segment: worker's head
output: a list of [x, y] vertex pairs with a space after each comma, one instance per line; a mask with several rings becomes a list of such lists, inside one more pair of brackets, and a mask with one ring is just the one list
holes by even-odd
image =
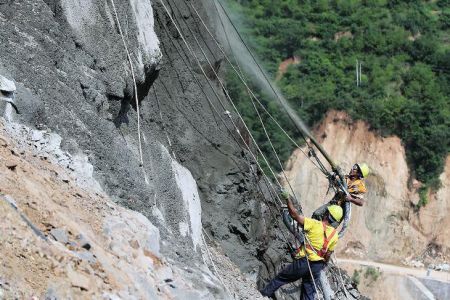
[[349, 175], [352, 176], [360, 178], [365, 178], [369, 175], [370, 171], [370, 170], [367, 164], [365, 163], [357, 163], [356, 162], [350, 171]]
[[327, 207], [328, 211], [328, 212], [324, 218], [327, 223], [336, 228], [337, 227], [338, 227], [343, 216], [343, 209], [338, 205], [331, 205]]

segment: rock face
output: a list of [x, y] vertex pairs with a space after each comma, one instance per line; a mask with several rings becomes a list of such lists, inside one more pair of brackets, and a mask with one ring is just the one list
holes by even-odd
[[[0, 238], [2, 262], [0, 269], [0, 291], [3, 299], [29, 299], [33, 297], [55, 299], [205, 299], [228, 298], [218, 279], [199, 262], [181, 266], [165, 257], [160, 251], [161, 241], [160, 231], [142, 214], [116, 205], [102, 192], [85, 186], [76, 172], [65, 167], [64, 163], [58, 164], [58, 158], [53, 152], [44, 157], [27, 135], [14, 135], [11, 128], [5, 129], [0, 118], [0, 137], [4, 142], [0, 149], [0, 161], [13, 161], [17, 167], [13, 170], [0, 163], [0, 174], [3, 179], [0, 184], [0, 227], [2, 234]], [[86, 175], [85, 179], [96, 180]], [[20, 133], [26, 129], [23, 125]]]
[[[248, 174], [239, 149], [223, 126], [217, 123], [209, 105], [196, 82], [209, 94], [205, 81], [190, 74], [191, 62], [183, 63], [186, 57], [179, 55], [181, 41], [158, 4], [155, 13], [149, 1], [132, 0], [119, 2], [91, 0], [87, 2], [49, 0], [38, 2], [34, 1], [10, 2], [1, 5], [0, 18], [2, 29], [0, 34], [2, 59], [0, 73], [14, 80], [18, 87], [16, 101], [23, 114], [14, 116], [15, 120], [57, 131], [62, 137], [62, 148], [71, 154], [84, 156], [94, 168], [93, 173], [107, 193], [116, 201], [143, 213], [157, 223], [166, 234], [179, 244], [179, 249], [167, 249], [190, 258], [192, 254], [191, 247], [198, 242], [200, 227], [200, 196], [204, 199], [204, 203], [233, 203], [230, 209], [234, 212], [237, 204], [235, 191]], [[141, 108], [141, 124], [144, 164], [140, 167], [132, 74], [119, 30], [119, 22], [129, 51], [137, 81], [137, 90]], [[181, 16], [180, 11], [174, 11], [184, 23], [184, 32], [194, 23], [189, 14]], [[212, 221], [217, 219], [217, 205], [204, 206]], [[222, 229], [229, 233], [227, 225], [232, 216], [218, 219], [225, 222]], [[231, 179], [228, 188], [222, 182], [227, 173]], [[191, 171], [181, 171], [180, 161]], [[197, 194], [196, 180], [200, 187], [200, 195]], [[186, 5], [182, 0], [176, 6]]]
[[[443, 186], [432, 198], [431, 202], [417, 214], [413, 206], [418, 200], [417, 192], [410, 182], [410, 176], [405, 158], [405, 151], [399, 138], [395, 137], [382, 138], [370, 130], [367, 124], [361, 121], [354, 122], [343, 112], [330, 112], [315, 131], [315, 135], [326, 150], [343, 168], [347, 172], [355, 162], [368, 162], [372, 172], [366, 181], [367, 188], [366, 203], [362, 208], [353, 206], [350, 227], [338, 248], [338, 254], [391, 262], [399, 262], [407, 258], [420, 256], [429, 247], [434, 248], [446, 259], [450, 245], [445, 238], [448, 220], [444, 216], [448, 215], [450, 202], [448, 187], [449, 163], [448, 158], [445, 172], [441, 176]], [[331, 199], [332, 195], [327, 195], [327, 179], [297, 150], [292, 156], [287, 164], [288, 176], [301, 200], [306, 214], [311, 214], [314, 209]]]
[[[214, 67], [208, 71], [208, 77], [214, 79], [210, 85], [200, 74], [200, 69], [185, 47], [179, 34], [160, 4], [137, 0], [109, 1], [24, 0], [20, 1], [1, 1], [0, 6], [0, 74], [15, 82], [17, 89], [15, 101], [22, 114], [11, 114], [12, 121], [41, 129], [36, 132], [8, 123], [8, 133], [20, 135], [17, 130], [32, 140], [38, 156], [75, 172], [61, 177], [62, 182], [69, 182], [73, 177], [94, 176], [93, 186], [87, 186], [89, 182], [76, 182], [81, 186], [106, 193], [114, 202], [143, 214], [158, 228], [162, 240], [160, 252], [180, 266], [195, 266], [201, 257], [200, 239], [203, 227], [223, 248], [225, 253], [246, 272], [259, 272], [258, 251], [265, 247], [267, 235], [273, 230], [271, 217], [263, 218], [267, 212], [256, 189], [257, 177], [252, 175], [255, 169], [235, 137], [229, 118], [222, 121], [224, 110], [232, 111], [227, 102], [222, 107], [223, 94], [212, 69], [220, 73], [222, 58], [212, 40], [199, 25], [199, 21], [186, 1], [177, 0], [168, 1], [167, 5], [190, 45], [201, 43]], [[137, 118], [131, 69], [119, 29], [120, 24], [135, 72], [140, 110], [143, 165], [139, 158]], [[202, 66], [207, 67], [207, 60], [197, 46], [193, 48]], [[193, 1], [203, 18], [209, 22], [200, 1]], [[81, 276], [73, 276], [83, 289], [86, 281]]]

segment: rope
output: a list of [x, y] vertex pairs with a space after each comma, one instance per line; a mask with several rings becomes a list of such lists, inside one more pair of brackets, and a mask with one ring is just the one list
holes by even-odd
[[[200, 89], [203, 93], [208, 101], [208, 102], [214, 111], [219, 117], [224, 124], [230, 134], [237, 144], [238, 146], [242, 148], [239, 143], [235, 138], [222, 117], [220, 113], [219, 113], [214, 105], [202, 88], [201, 84], [195, 75], [192, 70], [192, 66], [186, 62], [183, 56], [178, 49], [172, 39], [171, 40], [173, 45], [180, 56], [183, 62], [186, 66], [195, 80]], [[262, 198], [265, 204], [268, 208], [270, 214], [273, 220], [279, 225], [279, 220], [275, 215], [270, 205], [264, 196], [264, 194], [261, 189], [260, 185], [258, 183], [258, 187], [263, 198]], [[263, 180], [267, 187], [273, 202], [275, 202], [272, 192], [269, 186], [270, 181], [266, 175], [264, 175]], [[282, 236], [286, 242], [288, 241], [285, 232], [281, 231]], [[167, 34], [168, 30], [164, 23], [162, 24]], [[207, 236], [211, 239], [208, 235], [206, 231], [203, 229]], [[252, 172], [256, 179], [257, 175]], [[249, 163], [250, 169], [252, 169], [250, 164]]]
[[[208, 95], [206, 94], [199, 81], [195, 75], [192, 70], [192, 65], [188, 64], [179, 50], [176, 46], [172, 39], [170, 39], [174, 47], [180, 56], [183, 62], [186, 66], [190, 72], [192, 76], [207, 100], [213, 110], [219, 117], [219, 118], [223, 123], [225, 127], [238, 146], [242, 149], [242, 147], [236, 139], [232, 133], [232, 132], [228, 127], [222, 116], [217, 109], [210, 99]], [[273, 192], [270, 188], [270, 181], [267, 176], [263, 172], [263, 181], [267, 187], [270, 196], [275, 204], [275, 200], [273, 196]], [[271, 208], [270, 204], [268, 202], [265, 198], [260, 186], [258, 185], [259, 190], [263, 196], [263, 200], [269, 210], [271, 216], [279, 225], [278, 220], [274, 215], [274, 213]], [[162, 27], [163, 26], [167, 34], [168, 30], [164, 23], [162, 23]], [[287, 241], [286, 235], [282, 232], [281, 232], [284, 239]], [[213, 88], [210, 82], [207, 77], [205, 77], [210, 85], [211, 89]], [[249, 169], [253, 169], [252, 168], [249, 162]], [[252, 173], [256, 178], [258, 178], [256, 174]], [[220, 101], [220, 98], [217, 99]], [[187, 57], [186, 53], [185, 54]]]
[[[304, 152], [301, 148], [290, 136], [267, 110], [261, 102], [252, 91], [243, 77], [236, 69], [232, 62], [230, 60], [221, 46], [208, 27], [203, 20], [195, 7], [191, 1], [190, 5], [195, 12], [197, 16], [211, 37], [214, 41], [218, 48], [224, 56], [227, 61], [251, 95], [275, 123], [295, 146], [300, 149], [303, 154], [309, 159], [308, 155]], [[272, 89], [274, 89], [270, 82], [261, 68], [257, 62], [255, 58], [253, 58], [258, 67], [264, 75], [265, 78], [268, 82]], [[239, 36], [239, 32], [237, 30], [223, 7], [220, 2], [219, 2], [225, 14], [227, 15], [228, 19]], [[301, 131], [300, 134], [310, 149], [311, 146]], [[253, 55], [250, 51], [245, 43], [243, 42], [242, 37], [240, 37], [247, 49], [253, 57]], [[317, 167], [318, 167], [311, 159], [310, 161]], [[279, 97], [277, 93], [275, 93], [280, 101]]]
[[344, 282], [340, 268], [338, 264], [338, 261], [335, 253], [333, 253], [333, 257], [337, 268], [338, 270], [340, 282], [342, 286], [347, 299], [349, 299], [348, 291], [347, 290], [345, 286]]
[[[205, 71], [194, 52], [187, 42], [183, 34], [174, 20], [170, 12], [165, 4], [163, 0], [159, 0], [164, 9], [172, 22], [187, 48], [190, 53], [194, 58], [203, 75], [206, 79], [216, 97], [225, 111], [226, 109], [223, 103], [220, 99], [220, 97], [215, 90], [212, 85]], [[246, 145], [249, 152], [251, 154], [262, 173], [267, 176], [262, 168], [259, 163], [256, 157], [246, 143], [238, 128], [232, 119], [230, 115], [228, 115], [239, 136], [245, 145]], [[276, 192], [275, 194], [281, 206], [282, 202]], [[275, 190], [272, 185], [269, 180], [269, 183], [273, 190]], [[217, 76], [214, 70], [213, 66], [210, 65], [216, 76]], [[262, 151], [258, 147], [259, 151], [263, 155]], [[265, 160], [266, 163], [270, 169], [267, 160]], [[273, 173], [274, 177], [276, 178], [275, 174]], [[213, 106], [212, 102], [209, 103]], [[208, 101], [210, 101], [208, 97]], [[250, 135], [252, 138], [254, 140], [252, 136]], [[245, 126], [245, 121], [244, 124]]]
[[[162, 0], [159, 0], [171, 20], [187, 48], [196, 61], [198, 66], [207, 80], [211, 87], [216, 97], [219, 101], [221, 105], [230, 119], [236, 131], [249, 152], [264, 175], [267, 176], [258, 161], [256, 157], [248, 146], [233, 119], [232, 120], [230, 113], [226, 109], [223, 103], [220, 99], [220, 97], [212, 86], [211, 82], [194, 52], [187, 42], [185, 38], [166, 6]], [[230, 102], [233, 106], [237, 114], [243, 123], [250, 136], [255, 144], [258, 151], [260, 153], [269, 169], [280, 187], [281, 186], [277, 179], [275, 174], [260, 148], [257, 144], [255, 139], [251, 134], [245, 122], [233, 102], [221, 80], [219, 79], [221, 86]], [[218, 78], [218, 76], [213, 66], [210, 62], [203, 50], [201, 46], [199, 45], [198, 40], [195, 36], [191, 31], [201, 51], [208, 63], [215, 76]], [[276, 192], [275, 193], [281, 206], [282, 202]], [[270, 184], [273, 190], [275, 190], [271, 183]]]
[[[245, 123], [239, 113], [233, 102], [226, 89], [219, 78], [216, 72], [212, 69], [215, 75], [216, 76], [229, 99], [235, 109], [243, 122], [247, 130], [249, 130], [245, 124]], [[306, 258], [311, 277], [313, 281], [315, 289], [318, 294], [318, 289], [313, 275], [310, 267], [309, 260], [310, 259]], [[191, 2], [191, 6], [194, 10], [204, 26], [213, 38], [214, 38], [210, 32], [210, 31], [204, 22], [201, 18], [198, 12]], [[202, 52], [210, 65], [211, 69], [213, 67], [212, 66], [209, 61], [202, 49]], [[254, 95], [251, 91], [247, 84], [246, 84], [244, 80], [243, 82], [246, 86], [248, 90], [249, 91]], [[258, 149], [259, 149], [256, 142], [253, 137], [254, 136], [250, 135], [252, 138]], [[267, 161], [266, 162], [272, 172], [273, 173]], [[235, 68], [233, 65], [233, 69], [237, 72]], [[198, 40], [194, 37], [198, 44]], [[231, 65], [231, 62], [227, 59]], [[277, 181], [280, 186], [281, 186], [279, 182]], [[226, 56], [225, 52], [223, 54]], [[236, 73], [240, 76], [241, 78], [240, 74]], [[218, 47], [220, 48], [219, 44]]]
[[[253, 97], [250, 97], [253, 106], [257, 114], [266, 136], [272, 148], [283, 173], [287, 182], [295, 197], [295, 194], [293, 189], [286, 175], [280, 159], [267, 132], [266, 128], [257, 108], [252, 98]], [[224, 52], [222, 51], [223, 55], [226, 56], [227, 60], [234, 70], [238, 75], [239, 76], [246, 87], [248, 92], [256, 99], [257, 99], [253, 92], [251, 90], [245, 82], [241, 74], [237, 71], [229, 60]], [[306, 257], [307, 261], [308, 267], [316, 292], [320, 295], [319, 290], [316, 283], [310, 267], [309, 259], [307, 258]], [[192, 2], [191, 4], [191, 8], [192, 7], [203, 24], [214, 40], [215, 40], [210, 31], [207, 27], [203, 20], [201, 18], [198, 12], [194, 6]], [[328, 172], [324, 172], [320, 167], [324, 168], [323, 165], [317, 157], [318, 156], [315, 156], [319, 164], [319, 169], [326, 174]], [[214, 72], [226, 93], [227, 96], [229, 94], [228, 93], [215, 72]], [[309, 147], [310, 147], [311, 150], [312, 148], [302, 134], [302, 136]], [[230, 100], [232, 103], [235, 108], [235, 106], [230, 97]], [[301, 209], [301, 205], [299, 201], [297, 201], [300, 206]], [[216, 45], [221, 49], [219, 44]], [[240, 70], [240, 68], [238, 62], [237, 64]], [[208, 64], [209, 62], [208, 58], [206, 57], [206, 58], [208, 60]], [[247, 130], [249, 129], [246, 126]], [[256, 141], [254, 141], [255, 143], [256, 145]], [[223, 27], [223, 22], [222, 25]], [[237, 112], [237, 107], [236, 109]], [[309, 244], [309, 239], [308, 242]]]
[[[247, 88], [247, 92], [254, 108], [258, 116], [260, 122], [264, 131], [266, 137], [274, 153], [283, 175], [296, 201], [300, 207], [300, 212], [302, 209], [300, 202], [295, 193], [293, 188], [290, 183], [285, 172], [283, 165], [275, 148], [270, 137], [269, 136], [264, 123], [258, 109], [255, 104], [252, 97], [251, 92]], [[223, 21], [220, 17], [219, 12], [216, 1], [214, 1], [214, 6], [218, 15], [228, 46], [240, 73], [242, 77], [244, 77], [242, 69], [236, 57], [232, 47], [226, 30]]]
[[[281, 187], [281, 184], [277, 178], [277, 177], [270, 165], [264, 154], [258, 145], [250, 130], [246, 124], [242, 116], [236, 106], [234, 102], [229, 94], [227, 89], [220, 78], [215, 70], [213, 65], [200, 45], [195, 35], [192, 36], [195, 40], [200, 49], [200, 50], [207, 61], [210, 67], [218, 81], [220, 85], [223, 90], [226, 97], [232, 105], [236, 113], [243, 124], [245, 128], [249, 134], [258, 151], [261, 155], [263, 159], [279, 186]], [[231, 120], [232, 120], [230, 113], [226, 113]], [[245, 144], [245, 139], [244, 142]]]
[[128, 47], [124, 37], [120, 23], [115, 5], [114, 0], [110, 0], [113, 9], [119, 32], [126, 52], [128, 61], [129, 61], [132, 78], [134, 86], [135, 102], [136, 106], [137, 120], [138, 142], [139, 153], [140, 161], [140, 165], [142, 168], [144, 163], [143, 160], [143, 156], [141, 139], [140, 126], [140, 111], [138, 98], [137, 85], [132, 61], [130, 53], [128, 49]]
[[255, 104], [252, 98], [250, 98], [253, 106], [255, 110], [257, 113], [259, 120], [261, 124], [266, 137], [274, 153], [281, 170], [284, 177], [296, 201], [300, 208], [301, 213], [303, 210], [301, 204], [298, 198], [297, 198], [293, 188], [290, 182], [284, 169], [283, 165], [275, 148], [269, 136], [263, 121]]
[[[276, 96], [277, 99], [282, 105], [281, 105], [288, 115], [290, 120], [294, 123], [296, 123], [294, 121], [289, 114], [286, 108], [283, 104], [283, 101], [281, 100], [279, 95], [273, 86], [271, 82], [262, 68], [256, 59], [255, 55], [253, 53], [245, 42], [241, 35], [232, 21], [226, 10], [220, 1], [217, 1], [221, 7], [225, 15], [230, 23], [237, 34], [240, 40], [252, 58], [253, 61], [256, 65], [273, 92]], [[310, 147], [303, 133], [299, 130], [298, 131], [299, 133], [308, 145]]]
[[[203, 243], [204, 243], [206, 251], [212, 266], [217, 277], [221, 283], [224, 287], [226, 291], [230, 296], [232, 295], [230, 291], [227, 286], [224, 282], [213, 260], [205, 238], [203, 232], [201, 235]], [[203, 227], [202, 229], [204, 231], [205, 231]]]
[[[308, 256], [306, 248], [306, 244], [304, 242], [303, 248], [304, 246], [305, 255], [307, 262], [308, 267], [310, 274], [311, 277], [317, 294], [319, 295], [319, 300], [320, 298], [320, 296], [324, 297], [319, 293], [319, 288], [318, 290], [317, 285], [314, 277], [310, 266], [310, 262]], [[313, 252], [315, 252], [317, 256], [317, 253], [311, 243], [307, 235], [304, 235], [305, 239], [305, 240], [310, 246]]]
[[[192, 70], [192, 65], [188, 64], [179, 50], [176, 46], [172, 39], [171, 40], [173, 45], [179, 54], [183, 62], [186, 66], [190, 72], [192, 76], [207, 100], [210, 106], [219, 117], [222, 122], [229, 133], [239, 147], [242, 148], [242, 147], [236, 139], [232, 132], [228, 127], [222, 116], [218, 111], [214, 104], [213, 104], [211, 100], [204, 90], [198, 79], [195, 75]], [[262, 170], [264, 176], [263, 178], [272, 199], [275, 203], [271, 189], [270, 181]], [[263, 198], [265, 202], [266, 206], [268, 206], [271, 216], [277, 220], [274, 216], [269, 204], [268, 203], [265, 198]], [[216, 97], [218, 96], [213, 87], [211, 83], [205, 75], [205, 77], [210, 87], [213, 91]], [[164, 22], [162, 23], [167, 35], [168, 30]], [[186, 56], [187, 58], [187, 54], [183, 51]], [[220, 98], [217, 99], [221, 102]], [[252, 174], [255, 176], [256, 178], [256, 174]], [[189, 48], [188, 46], [188, 50], [191, 51]], [[252, 169], [250, 165], [248, 166]], [[287, 238], [284, 236], [285, 240]]]
[[[207, 56], [200, 45], [194, 33], [193, 36], [203, 55], [207, 61], [211, 69], [214, 73], [226, 95], [245, 127], [256, 146], [273, 175], [278, 184], [281, 186], [276, 177], [267, 160], [255, 140], [231, 98], [227, 90], [218, 76], [213, 66], [209, 60]], [[165, 10], [171, 21], [175, 27], [187, 48], [191, 54], [195, 59], [200, 69], [210, 85], [211, 86], [210, 81], [204, 70], [197, 57], [193, 51], [190, 47], [185, 38], [163, 1], [164, 0], [159, 0], [161, 4]], [[247, 147], [248, 150], [255, 160], [255, 162], [263, 173], [266, 180], [268, 179], [263, 169], [262, 169], [253, 153], [249, 147], [245, 142], [245, 140], [233, 120], [230, 113], [228, 111], [224, 112], [227, 114], [241, 139]], [[313, 275], [309, 264], [309, 260], [307, 258], [309, 271], [315, 287], [317, 293], [318, 289]], [[191, 2], [191, 5], [195, 11], [197, 15], [207, 30], [211, 34], [209, 30], [206, 26], [195, 8]], [[218, 96], [216, 91], [211, 87], [214, 93], [224, 109], [225, 107]], [[267, 205], [271, 214], [273, 213], [271, 209], [270, 205]], [[208, 100], [213, 107], [215, 107], [209, 99]], [[251, 92], [248, 86], [246, 85], [247, 89]], [[278, 197], [280, 204], [282, 203]], [[271, 186], [273, 191], [274, 191], [273, 186]], [[275, 191], [275, 195], [278, 196], [276, 192]], [[271, 193], [270, 189], [268, 193]], [[277, 221], [277, 218], [273, 218]], [[282, 232], [282, 233], [284, 237], [284, 233]], [[188, 27], [191, 32], [190, 28]]]
[[172, 143], [171, 141], [168, 133], [166, 130], [164, 123], [161, 107], [158, 95], [155, 86], [153, 89], [154, 93], [157, 103], [159, 113], [161, 121], [161, 125], [164, 132], [168, 141], [169, 148], [170, 148], [174, 159], [176, 160], [177, 159], [176, 156], [175, 151], [174, 153]]

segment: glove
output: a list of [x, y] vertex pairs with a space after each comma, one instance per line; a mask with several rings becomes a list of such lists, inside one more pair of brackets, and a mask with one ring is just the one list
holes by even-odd
[[287, 201], [288, 200], [290, 195], [288, 191], [284, 189], [281, 189], [281, 193], [280, 194], [282, 198], [283, 199]]

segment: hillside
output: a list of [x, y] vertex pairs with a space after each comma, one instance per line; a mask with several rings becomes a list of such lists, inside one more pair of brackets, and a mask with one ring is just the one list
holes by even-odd
[[[447, 1], [269, 1], [252, 0], [248, 1], [229, 1], [229, 8], [244, 35], [274, 80], [281, 65], [285, 72], [282, 76], [278, 73], [277, 84], [299, 115], [311, 126], [319, 122], [330, 109], [344, 110], [354, 119], [367, 121], [371, 128], [386, 136], [393, 134], [399, 136], [405, 146], [407, 160], [412, 176], [425, 184], [422, 189], [424, 195], [427, 187], [437, 188], [439, 184], [438, 176], [443, 172], [445, 158], [450, 149], [450, 96], [450, 69], [449, 26], [450, 8]], [[229, 83], [236, 97], [240, 99], [240, 105], [264, 149], [276, 164], [252, 108], [248, 103], [248, 97], [230, 73]], [[269, 124], [268, 129], [284, 160], [292, 149], [289, 142], [271, 123], [267, 117], [263, 116]], [[263, 98], [269, 109], [291, 133], [295, 132], [287, 120], [283, 120], [283, 116], [276, 105], [270, 104], [271, 99]], [[356, 63], [361, 74], [360, 83], [356, 83]], [[286, 68], [286, 62], [294, 58], [298, 61]]]

